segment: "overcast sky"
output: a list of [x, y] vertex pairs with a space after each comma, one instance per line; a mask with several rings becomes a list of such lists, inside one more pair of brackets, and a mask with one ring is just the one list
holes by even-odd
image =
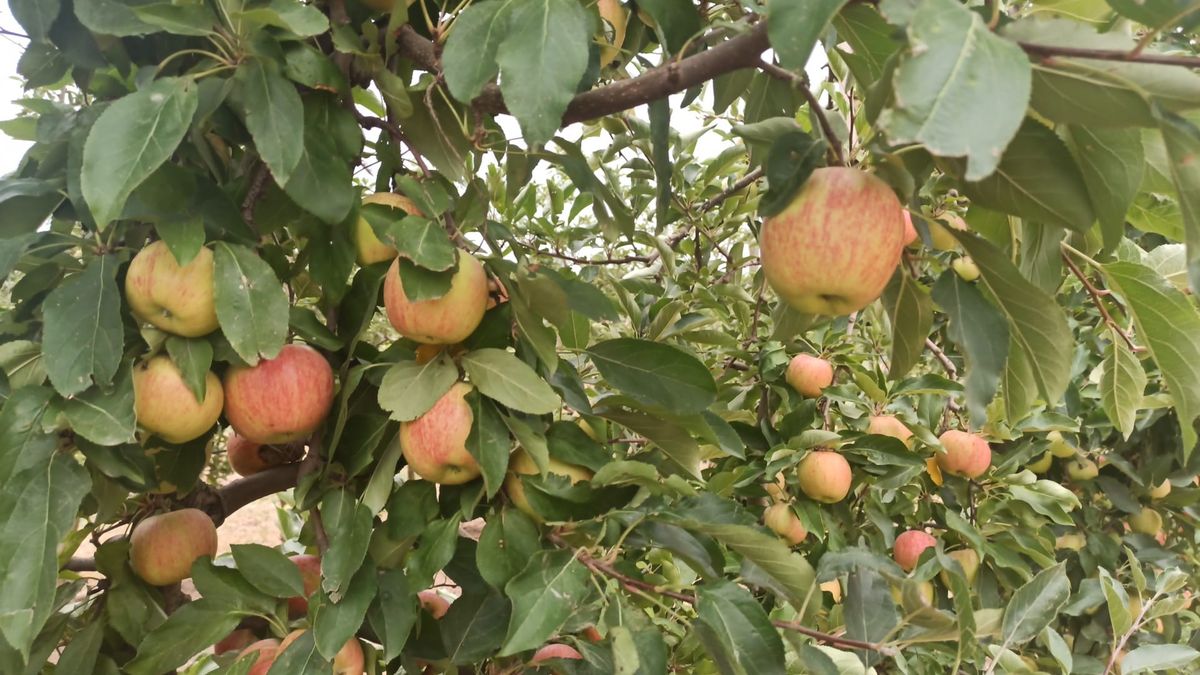
[[[8, 120], [17, 116], [21, 109], [11, 102], [23, 97], [21, 80], [16, 74], [17, 63], [27, 41], [7, 35], [0, 35], [0, 120]], [[17, 167], [21, 157], [29, 146], [27, 142], [16, 141], [0, 132], [0, 175], [7, 175]], [[23, 31], [12, 16], [6, 2], [0, 8], [0, 28], [11, 32], [22, 33]]]

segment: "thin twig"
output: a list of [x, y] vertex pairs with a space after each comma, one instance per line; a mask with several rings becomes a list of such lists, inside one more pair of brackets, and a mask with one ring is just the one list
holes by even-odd
[[596, 259], [592, 259], [572, 256], [558, 252], [545, 250], [539, 250], [534, 246], [529, 246], [535, 254], [547, 256], [578, 264], [589, 265], [616, 265], [636, 263], [647, 263], [651, 261], [651, 257], [647, 256], [631, 255], [617, 258], [609, 257]]
[[1152, 43], [1155, 37], [1163, 30], [1180, 22], [1190, 14], [1200, 11], [1200, 2], [1193, 2], [1190, 6], [1185, 8], [1162, 24], [1156, 27], [1150, 27], [1134, 47], [1129, 53], [1133, 58], [1139, 56], [1148, 45]]
[[267, 180], [270, 175], [269, 170], [265, 163], [260, 161], [250, 183], [245, 199], [243, 200], [241, 212], [244, 220], [247, 224], [256, 229], [254, 221], [254, 210], [257, 203], [265, 190]]
[[726, 200], [755, 182], [764, 175], [764, 169], [760, 166], [748, 172], [741, 178], [717, 195], [707, 200], [701, 205], [700, 210], [704, 212], [710, 211], [718, 206]]
[[809, 104], [810, 109], [816, 117], [823, 134], [827, 140], [838, 164], [846, 166], [846, 160], [843, 153], [841, 141], [837, 136], [817, 98], [809, 89], [807, 78], [765, 61], [760, 60], [757, 67], [768, 75], [781, 80], [789, 82], [802, 93]]
[[[382, 130], [389, 134], [396, 146], [402, 144], [408, 148], [421, 172], [425, 177], [429, 177], [431, 173], [423, 157], [415, 148], [402, 129], [396, 124], [388, 120], [360, 113], [356, 110], [355, 115], [360, 125], [365, 128], [374, 128]], [[396, 151], [399, 155], [399, 147]]]
[[946, 371], [951, 380], [957, 379], [957, 368], [940, 347], [930, 338], [926, 338], [925, 342], [925, 346], [938, 360]]
[[1081, 283], [1089, 295], [1094, 305], [1099, 311], [1105, 323], [1124, 340], [1131, 350], [1135, 352], [1141, 352], [1146, 349], [1136, 344], [1128, 333], [1120, 326], [1116, 322], [1109, 312], [1103, 301], [1102, 296], [1109, 295], [1108, 291], [1099, 289], [1091, 282], [1070, 256], [1066, 250], [1062, 250], [1061, 255], [1066, 265]]
[[1017, 43], [1026, 53], [1036, 56], [1051, 58], [1058, 56], [1110, 61], [1129, 62], [1152, 64], [1180, 66], [1190, 68], [1200, 68], [1200, 57], [1158, 54], [1135, 53], [1131, 51], [1105, 50], [1047, 45], [1018, 41]]

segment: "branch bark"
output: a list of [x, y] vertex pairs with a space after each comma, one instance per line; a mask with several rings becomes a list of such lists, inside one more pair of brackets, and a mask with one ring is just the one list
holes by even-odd
[[1094, 49], [1048, 45], [1018, 41], [1017, 44], [1028, 54], [1045, 58], [1066, 57], [1137, 63], [1179, 66], [1195, 69], [1200, 68], [1200, 57], [1162, 54], [1149, 54], [1138, 51], [1125, 51]]

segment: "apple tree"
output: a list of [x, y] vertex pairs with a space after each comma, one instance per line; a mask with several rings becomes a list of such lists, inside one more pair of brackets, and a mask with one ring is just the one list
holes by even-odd
[[[1200, 7], [1187, 0], [767, 0], [405, 0], [9, 0], [23, 42], [21, 114], [0, 128], [29, 147], [0, 190], [0, 672], [21, 673], [726, 673], [1194, 673], [1200, 664], [1197, 416], [1200, 408]], [[283, 545], [225, 540], [224, 520], [259, 498], [278, 505]]]

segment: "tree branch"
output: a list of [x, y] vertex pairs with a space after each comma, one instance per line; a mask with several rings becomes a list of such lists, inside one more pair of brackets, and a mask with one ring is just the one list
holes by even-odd
[[1200, 68], [1200, 57], [1160, 54], [1149, 54], [1138, 51], [1125, 51], [1094, 49], [1048, 45], [1020, 41], [1016, 43], [1028, 54], [1045, 58], [1062, 57], [1070, 57], [1112, 61], [1179, 66], [1190, 68]]
[[760, 70], [774, 78], [789, 82], [802, 93], [806, 100], [830, 146], [838, 165], [846, 166], [846, 161], [841, 144], [816, 96], [810, 91], [806, 78], [763, 60], [759, 60], [757, 65]]
[[1107, 295], [1109, 291], [1103, 291], [1097, 288], [1087, 277], [1070, 256], [1066, 249], [1061, 250], [1062, 258], [1071, 272], [1081, 283], [1089, 295], [1093, 303], [1101, 315], [1104, 322], [1116, 333], [1122, 338], [1133, 352], [1138, 353], [1145, 351], [1144, 347], [1137, 345], [1129, 334], [1120, 326], [1116, 322], [1109, 312], [1103, 301], [1102, 296]]
[[701, 211], [707, 212], [715, 208], [733, 195], [746, 188], [763, 176], [764, 171], [761, 166], [748, 172], [740, 179], [717, 195], [704, 202], [701, 206]]

